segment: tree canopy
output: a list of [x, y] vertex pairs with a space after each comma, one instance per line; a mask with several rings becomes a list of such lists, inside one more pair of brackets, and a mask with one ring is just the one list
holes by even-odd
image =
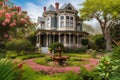
[[106, 42], [106, 49], [109, 50], [111, 49], [110, 43], [111, 45], [111, 40], [109, 32], [111, 30], [109, 30], [111, 26], [113, 26], [118, 19], [119, 21], [120, 15], [119, 16], [120, 12], [120, 5], [119, 7], [120, 3], [120, 0], [87, 0], [82, 4], [83, 8], [80, 10], [80, 14], [83, 19], [89, 20], [95, 18], [98, 22], [102, 30], [103, 35]]

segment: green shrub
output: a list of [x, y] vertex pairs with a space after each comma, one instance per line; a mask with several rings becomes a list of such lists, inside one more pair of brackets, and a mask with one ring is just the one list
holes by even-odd
[[80, 80], [101, 80], [96, 77], [98, 76], [95, 76], [95, 72], [86, 70], [86, 67], [85, 69], [82, 65], [81, 68], [80, 66], [81, 70], [80, 72], [81, 72], [79, 76], [80, 76]]
[[95, 43], [98, 49], [105, 49], [105, 41], [103, 36], [101, 35], [99, 35], [95, 37]]
[[114, 70], [114, 74], [113, 72], [111, 79], [112, 78], [111, 80], [119, 80], [120, 78], [120, 74], [119, 76], [120, 70], [120, 44], [119, 46], [114, 48], [112, 51], [112, 53], [110, 57], [112, 62], [114, 63], [113, 66], [115, 66], [116, 70]]
[[16, 58], [18, 54], [17, 53], [16, 51], [7, 51], [6, 54], [6, 58], [11, 58], [12, 59]]
[[24, 50], [24, 51], [28, 50], [31, 46], [31, 44], [28, 40], [24, 39], [16, 40], [15, 38], [15, 40], [7, 42], [6, 44], [6, 48], [9, 50], [13, 50], [20, 51]]
[[81, 57], [71, 57], [70, 56], [69, 61], [82, 61]]
[[86, 44], [87, 46], [89, 42], [88, 39], [82, 39], [81, 42], [81, 44], [85, 46]]
[[50, 49], [51, 47], [51, 50], [57, 51], [55, 50], [59, 47], [61, 47], [62, 50], [64, 47], [62, 43], [54, 42], [55, 43], [51, 43], [49, 47]]
[[107, 56], [103, 57], [100, 61], [100, 62], [95, 71], [96, 71], [96, 77], [97, 75], [99, 79], [104, 80], [111, 80], [112, 76], [113, 76], [115, 71], [116, 71], [117, 67], [118, 66], [114, 65], [114, 60], [113, 62], [109, 56]]
[[29, 55], [25, 55], [16, 57], [16, 58], [24, 60], [27, 59], [33, 58], [44, 57], [46, 55], [40, 54], [27, 54]]
[[76, 48], [72, 49], [68, 48], [64, 48], [63, 51], [65, 53], [85, 53], [86, 49], [84, 48]]

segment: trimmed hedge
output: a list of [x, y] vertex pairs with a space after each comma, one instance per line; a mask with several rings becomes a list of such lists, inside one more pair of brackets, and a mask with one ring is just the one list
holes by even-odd
[[15, 40], [7, 42], [6, 44], [6, 48], [9, 50], [14, 50], [19, 51], [23, 50], [26, 51], [30, 49], [30, 47], [32, 47], [31, 43], [29, 43], [31, 42], [25, 39], [16, 40], [15, 38]]
[[51, 43], [49, 47], [50, 48], [52, 48], [50, 49], [55, 51], [57, 48], [61, 47], [62, 50], [64, 47], [62, 43], [54, 42], [55, 43]]

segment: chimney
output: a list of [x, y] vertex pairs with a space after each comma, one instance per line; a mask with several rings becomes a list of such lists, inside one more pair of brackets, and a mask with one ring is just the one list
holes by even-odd
[[55, 4], [56, 10], [60, 9], [59, 8], [59, 3], [57, 1]]
[[44, 6], [44, 12], [46, 12], [46, 6]]

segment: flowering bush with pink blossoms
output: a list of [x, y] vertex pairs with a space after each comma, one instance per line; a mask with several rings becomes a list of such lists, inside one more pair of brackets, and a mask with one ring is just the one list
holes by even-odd
[[26, 11], [22, 11], [21, 8], [22, 7], [16, 6], [12, 7], [8, 7], [8, 6], [4, 4], [5, 3], [1, 1], [0, 4], [0, 41], [8, 40], [12, 40], [10, 33], [12, 31], [17, 31], [18, 28], [25, 28], [31, 25], [31, 22], [29, 16], [28, 16]]

